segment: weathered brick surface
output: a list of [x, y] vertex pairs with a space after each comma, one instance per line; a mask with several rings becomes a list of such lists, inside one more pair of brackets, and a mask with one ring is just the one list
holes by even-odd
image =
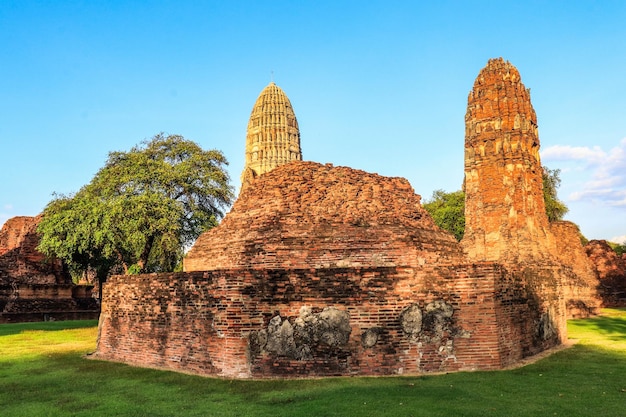
[[187, 274], [115, 277], [106, 284], [97, 357], [138, 364], [233, 377], [396, 374], [469, 369], [496, 369], [554, 345], [565, 338], [562, 286], [550, 266], [531, 266], [515, 272], [494, 263], [468, 263], [454, 237], [436, 227], [405, 179], [383, 177], [348, 168], [293, 161], [261, 176], [243, 192], [220, 226], [202, 235], [184, 261]]
[[465, 250], [472, 259], [515, 263], [528, 258], [539, 259], [553, 251], [554, 242], [549, 230], [542, 190], [542, 169], [539, 157], [539, 143], [536, 114], [531, 104], [529, 90], [523, 85], [519, 72], [512, 64], [500, 58], [489, 60], [487, 66], [481, 70], [469, 95], [466, 117], [465, 156], [466, 227], [463, 242]]
[[470, 260], [496, 261], [512, 269], [518, 269], [521, 264], [533, 262], [558, 272], [565, 284], [564, 293], [571, 317], [585, 316], [594, 313], [599, 305], [596, 288], [597, 279], [583, 251], [576, 226], [569, 222], [548, 223], [542, 189], [542, 168], [539, 156], [539, 141], [536, 115], [531, 103], [529, 90], [523, 84], [518, 70], [510, 63], [500, 58], [491, 60], [480, 72], [469, 95], [466, 117], [465, 158], [466, 227], [462, 245]]
[[63, 271], [59, 261], [48, 261], [42, 253], [37, 250], [39, 240], [36, 230], [39, 221], [39, 217], [18, 216], [7, 220], [0, 231], [0, 284], [9, 284], [15, 282], [27, 284], [66, 284], [71, 283], [71, 279]]
[[99, 306], [96, 300], [91, 296], [92, 286], [86, 285], [59, 284], [51, 285], [34, 284], [32, 285], [23, 284], [19, 285], [0, 285], [0, 323], [25, 322], [57, 320], [97, 319], [99, 314]]
[[463, 255], [460, 247], [452, 235], [438, 228], [429, 215], [420, 205], [420, 198], [405, 179], [384, 177], [344, 167], [336, 167], [310, 162], [291, 162], [261, 176], [255, 181], [254, 186], [245, 189], [220, 225], [201, 236], [184, 260], [184, 271], [198, 271], [225, 268], [311, 268], [418, 265], [425, 263], [460, 261]]
[[617, 254], [604, 240], [592, 240], [587, 243], [584, 249], [599, 279], [598, 283], [600, 295], [605, 306], [626, 306], [626, 258]]
[[11, 322], [40, 321], [52, 319], [98, 318], [99, 306], [91, 296], [92, 286], [73, 286], [70, 276], [64, 272], [60, 261], [47, 259], [37, 248], [39, 240], [36, 230], [40, 217], [30, 217], [22, 216], [9, 219], [0, 230], [0, 323]]
[[[563, 312], [557, 302], [560, 290], [557, 280], [545, 285], [542, 294], [533, 293], [533, 278], [544, 280], [541, 271], [512, 274], [496, 264], [483, 264], [413, 268], [383, 267], [357, 268], [253, 270], [245, 269], [135, 276], [115, 276], [105, 284], [97, 357], [145, 366], [161, 367], [195, 373], [233, 377], [405, 374], [425, 372], [499, 368], [558, 343], [564, 335], [558, 333], [560, 323], [551, 321]], [[349, 320], [349, 336], [345, 343], [332, 343], [333, 326], [320, 321], [307, 332], [297, 332], [299, 321], [329, 309], [347, 313]], [[415, 305], [422, 315], [420, 331], [410, 334], [402, 321], [403, 312]], [[281, 322], [283, 350], [277, 355], [270, 346], [271, 323]], [[544, 328], [554, 329], [545, 335]]]
[[564, 290], [564, 295], [569, 318], [587, 317], [591, 314], [595, 314], [601, 305], [600, 295], [598, 291], [599, 281], [591, 260], [586, 256], [585, 249], [582, 245], [579, 228], [574, 223], [567, 221], [558, 221], [550, 223], [550, 229], [558, 243], [556, 247], [556, 257], [563, 268]]

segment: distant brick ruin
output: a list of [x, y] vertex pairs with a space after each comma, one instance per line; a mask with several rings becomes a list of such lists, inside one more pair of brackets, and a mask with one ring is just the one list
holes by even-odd
[[96, 358], [202, 374], [239, 378], [286, 376], [385, 375], [502, 368], [561, 343], [566, 339], [566, 316], [591, 314], [597, 307], [593, 268], [586, 258], [575, 225], [568, 222], [548, 223], [543, 205], [536, 116], [516, 68], [498, 58], [481, 70], [468, 100], [465, 169], [467, 230], [463, 242], [437, 227], [420, 203], [420, 198], [405, 179], [385, 177], [349, 168], [299, 161], [285, 162], [247, 182], [234, 206], [219, 226], [202, 235], [184, 260], [184, 273], [111, 277], [105, 286]]
[[605, 305], [626, 307], [626, 254], [619, 255], [610, 247], [606, 241], [600, 240], [590, 240], [584, 248], [584, 249], [599, 280], [599, 295]]
[[37, 250], [39, 239], [36, 230], [40, 217], [19, 216], [9, 219], [0, 230], [0, 323], [88, 318], [98, 318], [99, 307], [91, 295], [91, 286], [77, 286], [73, 284], [70, 277], [63, 269], [61, 262], [57, 260], [49, 260]]
[[0, 285], [7, 285], [15, 281], [43, 285], [66, 284], [71, 283], [71, 279], [65, 274], [60, 261], [48, 261], [43, 254], [37, 250], [39, 239], [36, 232], [40, 217], [17, 216], [7, 220], [0, 231]]

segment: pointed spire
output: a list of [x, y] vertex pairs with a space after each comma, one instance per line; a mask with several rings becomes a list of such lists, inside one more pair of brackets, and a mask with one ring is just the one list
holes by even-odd
[[248, 125], [246, 140], [245, 166], [241, 178], [243, 187], [258, 176], [280, 165], [296, 160], [302, 160], [300, 145], [300, 134], [296, 117], [290, 101], [282, 89], [275, 84], [273, 80], [263, 90], [258, 97], [253, 107]]
[[471, 259], [502, 262], [535, 259], [549, 253], [550, 236], [542, 189], [542, 169], [539, 156], [539, 140], [536, 114], [531, 103], [529, 92], [522, 82], [519, 71], [509, 62], [499, 58], [489, 60], [486, 66], [479, 72], [469, 96], [466, 116], [465, 157], [466, 228], [462, 243]]

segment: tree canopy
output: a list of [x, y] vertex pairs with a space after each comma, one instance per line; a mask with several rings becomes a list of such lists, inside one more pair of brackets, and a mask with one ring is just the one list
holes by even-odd
[[435, 190], [432, 195], [431, 199], [426, 202], [423, 206], [431, 215], [436, 225], [443, 229], [452, 233], [459, 242], [462, 239], [465, 228], [465, 193], [461, 190], [448, 193], [443, 190]]
[[546, 167], [543, 167], [542, 180], [543, 178], [543, 193], [546, 211], [549, 222], [552, 222], [562, 220], [564, 216], [569, 210], [566, 205], [562, 201], [558, 199], [557, 190], [561, 184], [560, 173], [560, 169], [552, 170]]
[[216, 150], [203, 150], [195, 143], [180, 136], [159, 134], [126, 152], [111, 152], [103, 168], [98, 171], [91, 182], [71, 196], [57, 195], [45, 208], [38, 229], [41, 237], [39, 251], [61, 259], [76, 273], [90, 269], [95, 270], [101, 280], [113, 269], [126, 272], [147, 272], [170, 271], [181, 261], [185, 249], [203, 232], [216, 225], [233, 199], [233, 191], [225, 168], [227, 162], [223, 154]]

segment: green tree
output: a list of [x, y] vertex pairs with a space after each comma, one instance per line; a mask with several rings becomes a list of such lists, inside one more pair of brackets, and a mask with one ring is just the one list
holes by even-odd
[[430, 199], [423, 206], [431, 215], [438, 226], [452, 233], [459, 242], [462, 239], [465, 227], [465, 193], [461, 190], [449, 193], [442, 190], [435, 190]]
[[566, 205], [562, 201], [558, 199], [557, 190], [561, 184], [560, 173], [560, 169], [552, 170], [546, 167], [543, 167], [543, 172], [542, 176], [543, 182], [543, 194], [547, 216], [549, 221], [552, 222], [562, 220], [564, 216], [569, 210]]
[[616, 255], [622, 256], [625, 252], [626, 254], [626, 243], [622, 244], [614, 242], [607, 241], [607, 244], [618, 254]]
[[227, 162], [222, 153], [216, 150], [203, 151], [197, 144], [178, 135], [167, 136], [159, 134], [126, 152], [111, 152], [104, 167], [99, 170], [92, 181], [72, 196], [57, 195], [45, 208], [38, 229], [41, 238], [39, 248], [43, 253], [63, 260], [74, 273], [95, 270], [101, 283], [111, 271], [124, 273], [170, 271], [181, 261], [185, 249], [204, 231], [216, 225], [233, 198], [233, 192], [225, 166]]

